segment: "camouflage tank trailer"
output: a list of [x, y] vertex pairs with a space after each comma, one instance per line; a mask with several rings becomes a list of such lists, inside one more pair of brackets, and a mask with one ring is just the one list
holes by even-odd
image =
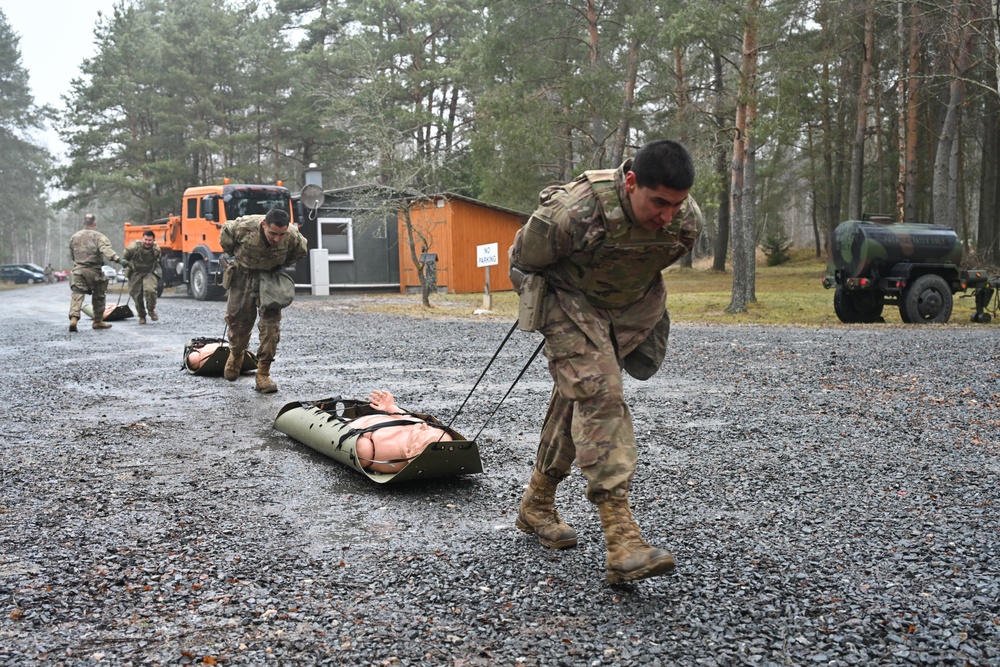
[[986, 311], [1000, 278], [989, 278], [983, 270], [961, 270], [962, 245], [955, 231], [943, 226], [911, 223], [894, 223], [885, 216], [872, 216], [860, 221], [852, 220], [841, 223], [834, 231], [833, 250], [834, 275], [825, 277], [824, 287], [834, 287], [834, 310], [843, 323], [880, 323], [885, 305], [896, 305], [904, 323], [945, 323], [951, 318], [954, 294], [975, 298], [977, 310], [971, 321], [986, 323], [992, 318]]

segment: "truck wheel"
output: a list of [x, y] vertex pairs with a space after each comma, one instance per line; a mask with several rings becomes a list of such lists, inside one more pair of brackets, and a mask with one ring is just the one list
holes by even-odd
[[157, 283], [156, 292], [158, 297], [161, 297], [164, 289], [164, 282], [162, 277], [157, 277]]
[[913, 323], [946, 323], [950, 318], [953, 306], [952, 293], [948, 284], [943, 278], [935, 274], [927, 274], [916, 279], [906, 290], [902, 296], [902, 302], [900, 310], [904, 320]]
[[842, 286], [837, 286], [834, 295], [834, 310], [841, 322], [846, 323], [873, 323], [882, 321], [882, 314], [884, 306], [880, 295], [870, 292], [851, 293]]
[[192, 266], [190, 278], [190, 282], [191, 292], [195, 299], [201, 301], [205, 301], [211, 299], [211, 285], [207, 268], [204, 262], [199, 261]]

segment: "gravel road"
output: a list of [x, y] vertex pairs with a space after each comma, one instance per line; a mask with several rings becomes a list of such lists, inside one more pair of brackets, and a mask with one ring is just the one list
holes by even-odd
[[[265, 397], [253, 393], [251, 375], [234, 384], [181, 371], [182, 347], [191, 336], [222, 336], [224, 304], [168, 295], [161, 299], [159, 323], [116, 322], [109, 331], [67, 332], [68, 288], [63, 283], [0, 291], [0, 429], [0, 665], [50, 664], [403, 665], [1000, 665], [1000, 326], [874, 326], [820, 328], [675, 325], [666, 365], [650, 382], [626, 381], [641, 449], [632, 506], [648, 540], [677, 554], [677, 574], [621, 586], [604, 584], [604, 547], [596, 511], [585, 499], [579, 473], [560, 486], [559, 509], [580, 534], [579, 547], [552, 553], [513, 527], [550, 386], [543, 360], [538, 358], [479, 437], [485, 473], [443, 480], [381, 487], [272, 429], [273, 420], [284, 403], [339, 395], [363, 399], [374, 387], [391, 389], [401, 405], [450, 420], [511, 324], [480, 319], [411, 319], [363, 311], [363, 299], [300, 297], [285, 313], [283, 338], [272, 373], [281, 391]], [[517, 333], [453, 426], [474, 437], [537, 343], [537, 334]]]

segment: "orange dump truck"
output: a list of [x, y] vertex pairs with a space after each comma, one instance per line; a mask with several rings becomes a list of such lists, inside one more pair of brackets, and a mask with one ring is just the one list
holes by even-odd
[[292, 208], [289, 190], [280, 183], [273, 185], [225, 184], [188, 188], [184, 193], [180, 215], [154, 220], [152, 224], [124, 223], [126, 246], [133, 241], [140, 240], [146, 230], [152, 230], [162, 253], [161, 259], [162, 279], [158, 291], [162, 293], [163, 288], [187, 284], [189, 294], [201, 301], [222, 297], [220, 257], [223, 253], [218, 240], [223, 223], [245, 215], [264, 214], [275, 208], [288, 212], [294, 222], [298, 221]]

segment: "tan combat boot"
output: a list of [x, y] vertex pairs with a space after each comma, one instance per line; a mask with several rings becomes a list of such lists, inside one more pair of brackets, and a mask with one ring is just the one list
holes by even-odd
[[74, 317], [70, 317], [69, 332], [78, 332], [78, 327], [79, 317], [72, 316]]
[[156, 312], [151, 310], [148, 314], [149, 314], [150, 319], [155, 322], [159, 320], [158, 316]]
[[269, 377], [270, 363], [264, 363], [258, 362], [258, 366], [256, 375], [255, 390], [263, 394], [277, 392], [278, 388], [277, 384]]
[[238, 351], [231, 348], [224, 370], [224, 375], [225, 379], [231, 382], [236, 381], [242, 373], [242, 368], [245, 351]]
[[138, 319], [138, 323], [139, 325], [143, 325], [147, 324], [146, 319], [144, 316], [140, 316]]
[[112, 325], [103, 321], [102, 319], [95, 319], [92, 325], [92, 329], [98, 330], [103, 329], [108, 329], [112, 328]]
[[539, 543], [548, 548], [561, 549], [577, 546], [577, 532], [562, 520], [555, 507], [555, 495], [559, 481], [533, 468], [530, 481], [521, 502], [515, 524], [520, 530], [537, 535]]
[[598, 504], [601, 521], [607, 544], [606, 577], [607, 583], [613, 584], [656, 576], [675, 570], [675, 561], [673, 555], [664, 550], [650, 545], [642, 539], [639, 527], [632, 516], [627, 497], [621, 498], [610, 497]]

